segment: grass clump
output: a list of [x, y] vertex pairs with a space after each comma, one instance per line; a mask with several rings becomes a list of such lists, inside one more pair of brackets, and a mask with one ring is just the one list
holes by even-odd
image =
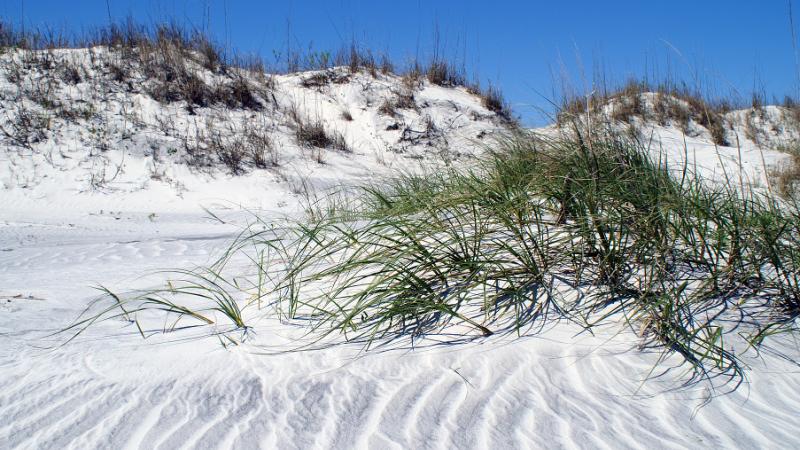
[[[372, 342], [400, 336], [414, 336], [438, 331], [455, 322], [482, 335], [509, 331], [522, 332], [550, 317], [569, 318], [590, 328], [618, 316], [638, 331], [646, 343], [679, 354], [701, 377], [716, 373], [736, 377], [742, 374], [735, 347], [725, 344], [733, 333], [748, 334], [743, 346], [758, 345], [765, 334], [794, 327], [793, 320], [800, 311], [800, 246], [800, 226], [796, 209], [787, 209], [771, 198], [704, 184], [685, 170], [679, 179], [637, 142], [615, 136], [589, 137], [578, 135], [565, 140], [526, 136], [505, 142], [479, 171], [403, 177], [388, 187], [368, 188], [361, 199], [361, 208], [343, 217], [331, 217], [298, 232], [296, 252], [279, 299], [295, 317], [308, 307], [320, 330], [343, 332], [348, 338]], [[321, 294], [313, 295], [303, 287], [324, 286]], [[727, 310], [736, 310], [737, 320], [725, 315]]]
[[378, 113], [390, 117], [395, 117], [397, 114], [395, 103], [388, 99], [385, 99], [381, 104], [378, 109]]
[[215, 93], [215, 100], [231, 109], [235, 109], [239, 108], [254, 111], [259, 111], [263, 109], [263, 104], [259, 99], [250, 83], [242, 76], [235, 76], [228, 82], [218, 87]]
[[434, 85], [450, 87], [457, 86], [464, 86], [466, 83], [466, 78], [463, 73], [464, 72], [457, 69], [451, 64], [446, 61], [436, 58], [428, 65], [426, 72], [426, 76], [429, 82]]
[[[740, 353], [759, 347], [768, 335], [795, 330], [795, 320], [800, 312], [800, 216], [796, 207], [754, 192], [707, 184], [685, 168], [677, 173], [641, 143], [613, 132], [585, 134], [577, 126], [573, 133], [555, 138], [523, 133], [500, 142], [478, 168], [401, 177], [381, 185], [365, 187], [356, 197], [336, 197], [313, 214], [314, 220], [277, 232], [259, 231], [243, 236], [225, 256], [248, 248], [258, 273], [245, 290], [239, 280], [236, 287], [270, 303], [281, 318], [311, 325], [314, 337], [338, 336], [370, 345], [440, 333], [457, 340], [500, 333], [530, 333], [554, 320], [571, 320], [590, 330], [605, 323], [624, 323], [641, 336], [644, 345], [680, 356], [697, 379], [721, 376], [740, 381], [744, 375]], [[265, 263], [264, 254], [273, 255], [275, 264]], [[220, 274], [225, 261], [214, 267]]]
[[663, 126], [671, 124], [679, 127], [685, 132], [691, 132], [693, 123], [705, 128], [710, 134], [713, 142], [718, 145], [729, 145], [726, 130], [730, 125], [724, 115], [731, 110], [730, 102], [718, 100], [714, 101], [707, 99], [700, 93], [683, 84], [677, 84], [670, 82], [655, 84], [642, 80], [634, 79], [617, 88], [607, 88], [597, 89], [587, 96], [566, 96], [556, 115], [556, 123], [569, 125], [576, 118], [590, 114], [598, 118], [633, 124], [635, 119], [652, 120]]
[[789, 155], [788, 159], [780, 168], [773, 170], [770, 174], [773, 184], [779, 195], [791, 199], [797, 199], [800, 192], [800, 147], [796, 144], [792, 146], [781, 148], [780, 150]]
[[490, 85], [484, 90], [478, 83], [467, 87], [468, 92], [478, 96], [481, 100], [482, 105], [487, 109], [495, 114], [506, 122], [512, 125], [515, 120], [511, 108], [504, 98], [501, 91], [496, 86]]
[[[228, 107], [259, 111], [270, 101], [269, 91], [274, 88], [273, 74], [313, 71], [301, 79], [301, 86], [322, 91], [329, 85], [347, 83], [358, 73], [366, 73], [375, 78], [388, 75], [400, 75], [410, 96], [398, 95], [395, 107], [401, 109], [416, 109], [412, 91], [422, 87], [425, 79], [431, 84], [447, 87], [468, 86], [465, 70], [437, 54], [424, 62], [417, 60], [402, 66], [396, 65], [385, 55], [376, 55], [353, 42], [336, 52], [309, 50], [299, 53], [289, 46], [283, 53], [275, 51], [276, 61], [268, 75], [263, 61], [256, 55], [237, 55], [232, 51], [226, 51], [205, 32], [173, 22], [146, 26], [129, 19], [74, 36], [49, 29], [15, 29], [12, 24], [0, 20], [0, 53], [19, 53], [22, 64], [7, 70], [9, 82], [19, 84], [27, 73], [59, 71], [59, 79], [68, 84], [97, 81], [94, 73], [101, 73], [116, 83], [115, 89], [123, 89], [129, 92], [143, 92], [161, 103], [185, 102], [190, 112], [195, 113], [195, 109], [221, 105]], [[67, 64], [53, 50], [70, 48], [104, 49], [93, 54], [86, 68]], [[499, 92], [488, 91], [484, 98], [486, 107], [502, 116], [508, 112], [498, 108]]]
[[378, 108], [378, 112], [383, 115], [391, 117], [395, 117], [398, 113], [398, 109], [419, 110], [413, 90], [405, 88], [393, 93], [392, 97], [384, 100]]
[[326, 149], [332, 149], [348, 153], [351, 151], [344, 137], [341, 133], [328, 131], [321, 121], [305, 121], [295, 119], [295, 137], [300, 145], [310, 148], [315, 151], [313, 156], [316, 161], [320, 163], [324, 163], [324, 158], [321, 150]]

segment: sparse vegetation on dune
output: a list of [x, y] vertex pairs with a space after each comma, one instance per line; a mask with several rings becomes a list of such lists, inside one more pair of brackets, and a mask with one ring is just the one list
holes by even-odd
[[480, 85], [473, 85], [467, 88], [472, 93], [480, 97], [484, 107], [502, 117], [513, 124], [514, 120], [510, 107], [504, 98], [501, 92], [497, 87], [490, 85], [484, 90]]
[[311, 123], [299, 122], [296, 129], [296, 139], [303, 145], [311, 148], [316, 151], [314, 159], [319, 163], [323, 163], [324, 159], [322, 155], [322, 150], [329, 148], [345, 152], [351, 152], [344, 138], [340, 133], [327, 130], [321, 122], [316, 121]]
[[[350, 153], [352, 143], [347, 142], [344, 122], [354, 121], [347, 104], [341, 114], [322, 116], [323, 107], [281, 95], [298, 86], [324, 96], [338, 86], [345, 92], [351, 80], [384, 77], [380, 87], [362, 86], [365, 104], [358, 107], [373, 108], [373, 97], [386, 99], [384, 106], [374, 105], [380, 114], [395, 116], [397, 110], [413, 111], [393, 126], [407, 128], [427, 115], [415, 101], [426, 84], [465, 88], [465, 78], [439, 57], [428, 65], [415, 62], [405, 69], [352, 43], [337, 52], [278, 53], [270, 70], [260, 57], [227, 52], [204, 33], [174, 24], [143, 26], [129, 20], [71, 38], [51, 31], [15, 30], [9, 23], [0, 21], [0, 80], [8, 81], [0, 91], [6, 109], [0, 120], [0, 132], [12, 146], [34, 152], [51, 152], [54, 142], [84, 126], [92, 130], [91, 141], [82, 144], [96, 149], [101, 158], [114, 145], [134, 144], [138, 134], [146, 134], [152, 155], [167, 154], [193, 167], [209, 171], [220, 168], [238, 176], [253, 168], [278, 167], [283, 145], [275, 144], [285, 134], [293, 134], [295, 148], [310, 148], [312, 159], [323, 163], [326, 148]], [[480, 119], [498, 128], [514, 126], [514, 117], [494, 87], [485, 92], [477, 88], [468, 89], [480, 98], [489, 114], [480, 111]], [[406, 151], [408, 146], [422, 144], [426, 136], [409, 137], [404, 134], [392, 137], [399, 153]], [[283, 92], [276, 91], [277, 78], [293, 81], [282, 85]], [[443, 66], [445, 71], [441, 79], [434, 76]], [[301, 74], [282, 76], [292, 71], [309, 71]]]
[[[602, 120], [609, 120], [631, 124], [636, 120], [653, 122], [663, 126], [670, 125], [678, 127], [687, 133], [691, 133], [694, 125], [707, 129], [715, 145], [734, 146], [736, 142], [729, 137], [729, 132], [734, 124], [729, 115], [734, 109], [749, 110], [751, 115], [764, 116], [765, 101], [758, 95], [754, 95], [750, 102], [725, 98], [709, 98], [696, 89], [692, 89], [684, 83], [664, 82], [656, 84], [643, 80], [632, 79], [620, 87], [614, 88], [603, 87], [596, 89], [589, 95], [566, 95], [556, 114], [556, 122], [563, 124], [588, 113]], [[791, 116], [796, 115], [794, 101], [790, 98], [783, 102], [783, 109]], [[786, 123], [800, 130], [800, 121], [789, 119]], [[753, 128], [752, 120], [746, 119], [745, 127]], [[757, 137], [748, 136], [752, 141], [757, 142]]]
[[[33, 63], [43, 64], [49, 67], [54, 63], [53, 55], [40, 51], [73, 48], [106, 48], [116, 54], [119, 63], [108, 68], [119, 82], [127, 81], [139, 68], [148, 78], [159, 81], [161, 86], [150, 93], [160, 101], [186, 100], [200, 107], [218, 101], [235, 103], [226, 106], [258, 109], [261, 105], [255, 102], [242, 78], [234, 76], [229, 84], [218, 91], [206, 86], [193, 69], [200, 68], [216, 74], [227, 75], [234, 69], [265, 73], [267, 65], [256, 55], [242, 55], [227, 53], [206, 34], [198, 30], [192, 30], [175, 23], [146, 26], [129, 19], [73, 38], [48, 30], [17, 30], [8, 22], [0, 21], [0, 51], [24, 50]], [[424, 78], [434, 85], [449, 87], [471, 87], [472, 91], [493, 99], [500, 98], [496, 86], [484, 92], [476, 84], [469, 84], [464, 71], [436, 54], [427, 64], [416, 60], [405, 68], [394, 63], [385, 55], [376, 56], [371, 50], [362, 48], [353, 42], [334, 53], [309, 50], [306, 54], [290, 51], [285, 55], [276, 52], [276, 60], [270, 73], [291, 73], [305, 71], [320, 71], [303, 80], [304, 87], [320, 87], [332, 83], [348, 82], [348, 76], [326, 70], [335, 67], [347, 67], [351, 74], [362, 70], [373, 76], [392, 74], [404, 76], [411, 86]], [[74, 84], [80, 81], [80, 73], [73, 67], [65, 67], [63, 77]], [[506, 104], [499, 101], [491, 111], [502, 111], [509, 120], [513, 118]]]
[[787, 96], [781, 102], [767, 103], [763, 95], [756, 93], [747, 99], [721, 98], [710, 98], [684, 84], [665, 82], [655, 84], [639, 80], [630, 80], [619, 88], [600, 87], [587, 96], [575, 95], [565, 96], [555, 116], [556, 125], [562, 128], [570, 128], [575, 120], [588, 121], [598, 124], [623, 124], [636, 136], [644, 125], [673, 126], [679, 128], [685, 136], [697, 136], [705, 133], [715, 145], [733, 147], [741, 149], [744, 141], [760, 149], [776, 150], [789, 156], [781, 162], [781, 167], [763, 167], [769, 179], [768, 184], [775, 189], [775, 193], [785, 198], [796, 197], [800, 169], [798, 169], [797, 147], [800, 140], [800, 108], [797, 101]]
[[789, 158], [782, 167], [774, 169], [771, 174], [775, 187], [780, 195], [784, 197], [789, 198], [795, 201], [800, 200], [800, 148], [796, 147], [784, 148], [781, 150], [790, 155]]

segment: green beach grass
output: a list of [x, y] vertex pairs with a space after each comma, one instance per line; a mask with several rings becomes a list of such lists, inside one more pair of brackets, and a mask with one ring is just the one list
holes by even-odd
[[[92, 322], [152, 308], [178, 317], [208, 322], [207, 311], [219, 312], [227, 329], [245, 329], [245, 309], [306, 325], [315, 341], [330, 337], [371, 346], [397, 339], [411, 339], [455, 329], [458, 338], [480, 338], [500, 333], [532, 334], [551, 321], [570, 320], [590, 331], [597, 325], [618, 322], [638, 333], [644, 346], [660, 348], [665, 356], [678, 353], [697, 380], [719, 375], [741, 382], [745, 369], [739, 355], [759, 347], [771, 334], [795, 331], [800, 304], [800, 217], [796, 203], [733, 182], [724, 185], [704, 181], [688, 167], [672, 167], [644, 144], [612, 129], [588, 130], [576, 123], [571, 131], [554, 137], [520, 131], [496, 142], [476, 167], [418, 175], [404, 175], [380, 184], [329, 196], [310, 205], [308, 219], [278, 230], [270, 227], [244, 232], [213, 267], [200, 272], [182, 271], [164, 290], [114, 297], [107, 309], [75, 323], [70, 330], [78, 333]], [[237, 253], [247, 253], [254, 273], [226, 275], [226, 263]]]

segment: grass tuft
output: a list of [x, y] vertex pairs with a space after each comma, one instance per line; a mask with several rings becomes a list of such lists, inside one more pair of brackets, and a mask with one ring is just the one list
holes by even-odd
[[773, 170], [770, 174], [773, 184], [781, 196], [788, 199], [796, 200], [800, 194], [800, 147], [794, 146], [780, 149], [789, 155], [788, 159], [780, 168]]
[[[764, 194], [705, 183], [686, 168], [678, 175], [644, 144], [613, 132], [584, 134], [577, 126], [571, 134], [553, 138], [523, 132], [498, 143], [477, 168], [406, 176], [361, 189], [358, 194], [333, 196], [314, 209], [314, 219], [277, 232], [259, 231], [243, 235], [222, 258], [243, 251], [249, 254], [257, 272], [246, 288], [222, 277], [224, 261], [213, 267], [214, 278], [198, 272], [199, 281], [183, 285], [211, 289], [201, 297], [237, 325], [236, 292], [247, 292], [272, 304], [274, 313], [287, 320], [310, 325], [316, 339], [337, 336], [369, 346], [439, 333], [459, 339], [507, 333], [528, 334], [555, 320], [572, 320], [589, 330], [607, 323], [624, 323], [642, 338], [642, 345], [680, 356], [696, 380], [722, 376], [738, 385], [745, 375], [740, 353], [759, 346], [771, 334], [796, 331], [795, 319], [800, 312], [800, 219], [797, 208]], [[195, 310], [159, 296], [168, 305], [167, 312], [184, 316]], [[188, 300], [185, 290], [171, 289], [167, 293]]]

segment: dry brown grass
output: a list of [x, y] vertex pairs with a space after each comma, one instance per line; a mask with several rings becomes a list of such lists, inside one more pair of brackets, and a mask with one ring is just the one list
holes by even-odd
[[466, 85], [466, 78], [462, 70], [458, 70], [454, 65], [446, 61], [435, 59], [427, 66], [426, 75], [429, 82], [435, 85], [451, 87], [458, 86], [462, 86]]
[[[73, 38], [66, 35], [33, 29], [19, 31], [0, 19], [0, 52], [21, 50], [24, 69], [11, 67], [5, 75], [11, 83], [22, 83], [31, 70], [56, 74], [59, 82], [71, 85], [93, 81], [88, 73], [99, 73], [112, 83], [111, 89], [145, 94], [162, 103], [182, 102], [192, 115], [199, 108], [220, 106], [225, 108], [260, 111], [274, 101], [274, 74], [295, 70], [317, 70], [301, 79], [302, 86], [322, 90], [332, 83], [346, 83], [358, 72], [367, 73], [376, 78], [387, 75], [402, 75], [402, 88], [380, 108], [382, 113], [393, 116], [401, 109], [419, 110], [414, 93], [427, 83], [447, 87], [470, 86], [465, 75], [465, 69], [437, 55], [427, 62], [415, 60], [399, 68], [385, 55], [377, 55], [352, 43], [334, 54], [309, 50], [304, 56], [287, 50], [287, 56], [281, 58], [287, 66], [284, 71], [274, 66], [268, 75], [263, 61], [254, 55], [239, 56], [217, 44], [206, 34], [174, 23], [146, 26], [140, 25], [129, 19]], [[491, 85], [487, 90], [476, 89], [476, 93], [488, 110], [511, 123], [512, 115], [499, 90]], [[46, 50], [60, 48], [91, 48], [102, 47], [109, 52], [90, 52], [89, 68], [78, 64], [66, 64]], [[29, 98], [50, 110], [55, 110], [50, 89], [41, 85]], [[78, 115], [65, 111], [70, 117]]]
[[[634, 119], [653, 120], [662, 125], [673, 124], [688, 132], [693, 122], [707, 129], [715, 143], [719, 145], [729, 145], [726, 136], [726, 129], [729, 125], [724, 116], [730, 109], [730, 103], [725, 101], [710, 102], [698, 92], [690, 89], [685, 85], [678, 85], [671, 83], [663, 83], [656, 85], [643, 81], [632, 79], [618, 89], [602, 89], [589, 96], [566, 96], [556, 114], [556, 121], [560, 124], [568, 123], [574, 119], [588, 114], [602, 115], [608, 112], [608, 118], [614, 121], [632, 124]], [[646, 104], [644, 95], [652, 92], [652, 104]]]
[[778, 194], [785, 198], [800, 199], [800, 144], [797, 143], [789, 147], [785, 147], [780, 150], [790, 155], [788, 161], [778, 169], [773, 170], [770, 174], [772, 186]]
[[299, 145], [314, 149], [333, 149], [348, 153], [351, 151], [343, 135], [339, 132], [327, 130], [322, 121], [318, 120], [306, 120], [302, 118], [297, 113], [293, 113], [293, 118], [295, 125], [295, 136]]
[[406, 109], [415, 110], [418, 108], [413, 90], [402, 90], [395, 93], [394, 106], [400, 109]]
[[385, 99], [378, 108], [378, 113], [391, 117], [396, 117], [398, 114], [398, 109], [418, 110], [418, 106], [416, 100], [413, 90], [405, 88], [404, 89], [394, 92], [391, 98]]
[[487, 88], [483, 88], [477, 83], [467, 85], [468, 92], [479, 97], [483, 106], [490, 111], [494, 113], [505, 122], [509, 125], [516, 127], [517, 123], [510, 106], [505, 100], [500, 90], [495, 86], [490, 84]]
[[392, 117], [396, 117], [397, 113], [394, 102], [389, 99], [385, 99], [381, 104], [378, 109], [378, 113], [387, 116]]

